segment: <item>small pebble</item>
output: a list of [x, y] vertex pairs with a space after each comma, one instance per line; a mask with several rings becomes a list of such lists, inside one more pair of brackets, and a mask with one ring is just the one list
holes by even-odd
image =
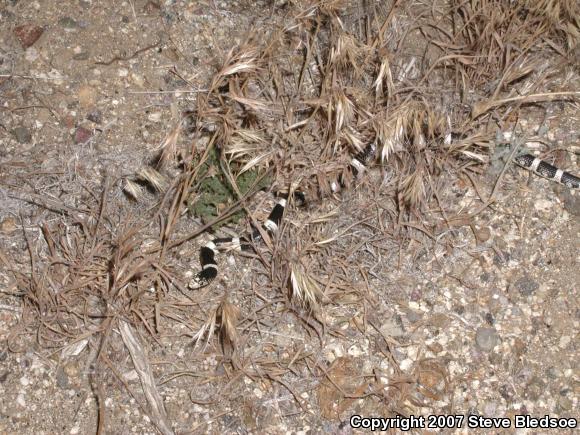
[[479, 348], [484, 351], [490, 351], [497, 345], [499, 341], [499, 337], [495, 328], [481, 327], [476, 330], [476, 343]]
[[93, 106], [95, 104], [97, 96], [97, 91], [89, 85], [84, 85], [79, 88], [78, 93], [78, 99], [81, 106], [85, 108]]
[[101, 124], [102, 122], [102, 112], [96, 109], [94, 110], [93, 110], [87, 114], [86, 119], [97, 124]]
[[15, 128], [12, 132], [14, 135], [17, 141], [22, 144], [29, 143], [32, 141], [32, 135], [29, 129], [23, 126], [20, 126]]
[[33, 62], [38, 59], [39, 55], [39, 53], [37, 49], [33, 47], [30, 47], [26, 49], [25, 54], [25, 60], [27, 60], [29, 62]]
[[14, 33], [22, 46], [25, 49], [33, 45], [40, 37], [44, 31], [42, 27], [30, 24], [23, 24], [25, 25], [18, 26], [14, 29]]
[[17, 404], [18, 404], [23, 407], [26, 407], [26, 403], [25, 398], [23, 393], [19, 393], [16, 399]]
[[521, 295], [525, 296], [529, 296], [536, 292], [539, 287], [539, 283], [535, 281], [527, 275], [523, 276], [516, 281], [514, 285]]
[[161, 113], [159, 112], [153, 112], [155, 113], [150, 113], [147, 118], [148, 118], [149, 121], [154, 122], [159, 122], [161, 119]]
[[83, 127], [78, 127], [75, 132], [74, 135], [74, 143], [77, 144], [81, 144], [85, 143], [92, 137], [93, 133], [89, 130]]
[[553, 206], [553, 202], [543, 198], [541, 198], [534, 202], [534, 208], [539, 211], [545, 211], [551, 209]]
[[65, 30], [69, 31], [77, 29], [79, 27], [78, 24], [73, 18], [64, 16], [58, 22], [60, 26], [62, 26]]
[[3, 219], [0, 223], [0, 233], [5, 234], [10, 234], [14, 232], [17, 228], [17, 222], [15, 218], [10, 216]]

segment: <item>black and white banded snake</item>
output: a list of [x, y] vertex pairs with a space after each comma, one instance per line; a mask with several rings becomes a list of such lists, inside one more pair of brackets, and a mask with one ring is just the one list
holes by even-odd
[[514, 158], [514, 162], [518, 165], [542, 177], [564, 185], [569, 188], [574, 189], [580, 188], [580, 178], [568, 172], [566, 172], [530, 154], [523, 154]]
[[[207, 285], [218, 276], [218, 265], [215, 257], [222, 251], [232, 249], [238, 251], [253, 251], [253, 243], [260, 241], [262, 237], [258, 229], [254, 228], [251, 234], [241, 237], [215, 238], [204, 245], [200, 251], [200, 257], [201, 271], [195, 275], [189, 285], [191, 289], [197, 289]], [[564, 185], [569, 188], [574, 189], [580, 188], [580, 177], [564, 171], [530, 154], [523, 154], [514, 158], [514, 163], [542, 177]], [[353, 157], [348, 168], [355, 180], [365, 171], [368, 163], [374, 160], [376, 156], [376, 145], [373, 143]], [[276, 233], [283, 218], [284, 212], [288, 201], [288, 197], [282, 197], [276, 203], [263, 225], [264, 229], [271, 234]], [[295, 191], [293, 196], [298, 204], [303, 204], [307, 199], [302, 191]], [[343, 182], [340, 178], [337, 183], [332, 183], [330, 189], [334, 192], [338, 191]]]

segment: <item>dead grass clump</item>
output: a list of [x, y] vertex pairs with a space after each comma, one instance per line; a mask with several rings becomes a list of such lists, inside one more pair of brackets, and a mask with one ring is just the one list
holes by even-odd
[[[61, 218], [57, 224], [43, 224], [41, 242], [33, 247], [28, 239], [30, 267], [13, 270], [23, 295], [22, 316], [12, 335], [12, 339], [27, 342], [34, 341], [39, 347], [52, 353], [60, 353], [61, 360], [77, 357], [84, 349], [88, 349], [86, 362], [100, 405], [99, 430], [103, 430], [106, 409], [102, 405], [107, 393], [105, 387], [112, 378], [124, 383], [117, 367], [126, 362], [122, 350], [128, 350], [141, 382], [145, 409], [149, 410], [151, 419], [162, 433], [172, 433], [148, 360], [146, 346], [139, 329], [145, 330], [152, 337], [157, 337], [165, 318], [184, 319], [178, 309], [159, 307], [159, 300], [180, 282], [166, 266], [160, 244], [154, 237], [147, 237], [147, 220], [117, 214], [114, 198], [107, 196], [107, 189], [93, 206], [77, 219]], [[124, 347], [119, 345], [118, 334], [123, 338]]]

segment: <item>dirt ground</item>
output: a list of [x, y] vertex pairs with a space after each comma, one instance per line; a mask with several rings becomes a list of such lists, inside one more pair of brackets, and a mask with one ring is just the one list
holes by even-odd
[[[495, 204], [477, 215], [471, 224], [451, 229], [452, 242], [404, 248], [389, 240], [375, 239], [381, 224], [380, 189], [382, 173], [374, 173], [356, 189], [317, 208], [321, 214], [336, 208], [339, 212], [323, 230], [325, 236], [344, 235], [330, 249], [327, 261], [336, 270], [360, 263], [360, 276], [323, 310], [327, 329], [284, 306], [263, 275], [258, 258], [228, 254], [219, 259], [226, 270], [214, 287], [156, 303], [175, 305], [180, 322], [164, 319], [151, 336], [143, 326], [138, 328], [166, 414], [162, 419], [177, 433], [350, 433], [349, 416], [440, 415], [507, 417], [522, 415], [579, 418], [578, 326], [580, 321], [578, 252], [580, 201], [577, 193], [511, 166], [503, 176]], [[106, 186], [116, 186], [122, 177], [136, 172], [151, 158], [184, 111], [192, 109], [231, 47], [242, 42], [250, 30], [284, 20], [289, 2], [202, 1], [84, 0], [63, 2], [0, 0], [0, 369], [0, 433], [95, 433], [99, 417], [104, 418], [104, 433], [156, 433], [159, 429], [139, 375], [116, 326], [111, 334], [108, 361], [95, 375], [92, 364], [100, 347], [90, 340], [49, 339], [23, 325], [25, 292], [10, 270], [31, 268], [30, 257], [42, 258], [43, 225], [60, 225], [64, 232]], [[577, 174], [580, 131], [578, 103], [553, 103], [519, 121], [530, 149], [554, 148], [557, 163]], [[214, 336], [205, 349], [195, 345], [194, 334], [225, 293], [241, 312], [239, 331], [246, 337], [242, 346], [245, 361], [254, 361], [235, 371]], [[198, 249], [206, 240], [204, 235], [181, 245], [172, 254], [172, 268], [186, 283], [198, 266]], [[128, 201], [118, 188], [111, 188], [111, 206], [119, 209], [116, 226], [144, 212], [161, 200], [151, 193], [143, 204]], [[480, 187], [489, 194], [503, 166], [489, 165], [480, 178]], [[461, 209], [478, 206], [472, 187], [462, 186], [455, 199]], [[201, 222], [185, 216], [179, 230], [184, 235], [198, 228]], [[577, 92], [579, 81], [577, 67], [562, 81]], [[304, 219], [301, 210], [288, 211], [292, 223]], [[477, 433], [463, 421], [461, 433]], [[547, 433], [537, 428], [526, 433]]]

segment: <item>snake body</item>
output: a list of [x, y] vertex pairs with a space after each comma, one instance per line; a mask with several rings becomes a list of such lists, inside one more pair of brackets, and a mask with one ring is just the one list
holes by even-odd
[[[251, 232], [241, 237], [214, 238], [203, 246], [200, 251], [200, 259], [201, 269], [190, 283], [190, 288], [194, 289], [206, 286], [218, 276], [219, 267], [216, 258], [219, 253], [227, 250], [244, 251], [253, 251], [253, 243], [259, 242], [262, 238], [260, 230], [254, 228]], [[580, 178], [568, 172], [562, 170], [530, 154], [524, 154], [514, 158], [514, 163], [538, 175], [566, 186], [572, 189], [580, 188]], [[360, 179], [360, 175], [365, 172], [368, 164], [376, 158], [377, 148], [374, 142], [355, 155], [350, 162], [348, 169], [352, 177], [356, 180]], [[276, 233], [282, 221], [288, 201], [288, 196], [279, 198], [263, 225], [263, 229], [270, 234]], [[338, 191], [345, 184], [341, 176], [337, 181], [331, 184], [331, 189], [333, 193]], [[293, 196], [298, 204], [304, 204], [306, 200], [305, 194], [300, 191], [296, 191]]]
[[518, 165], [542, 177], [564, 185], [572, 189], [576, 189], [580, 188], [580, 178], [568, 172], [566, 172], [550, 164], [545, 161], [530, 154], [524, 154], [514, 158], [514, 162]]
[[[189, 285], [192, 289], [203, 287], [207, 285], [217, 277], [218, 273], [218, 265], [215, 257], [221, 252], [228, 250], [243, 251], [251, 251], [253, 248], [253, 243], [260, 241], [262, 237], [260, 231], [255, 227], [251, 232], [241, 237], [215, 238], [210, 241], [203, 246], [200, 251], [200, 257], [201, 271], [197, 273]], [[351, 159], [348, 170], [353, 179], [358, 180], [365, 171], [369, 163], [375, 159], [377, 149], [376, 144], [372, 143], [363, 150], [358, 153]], [[263, 229], [271, 234], [276, 233], [283, 218], [284, 212], [288, 201], [288, 197], [281, 197], [276, 203], [263, 225]], [[342, 176], [336, 181], [331, 184], [331, 189], [333, 193], [339, 191], [341, 187], [346, 185]], [[301, 191], [294, 192], [293, 197], [298, 204], [304, 204], [306, 200], [305, 194]]]

